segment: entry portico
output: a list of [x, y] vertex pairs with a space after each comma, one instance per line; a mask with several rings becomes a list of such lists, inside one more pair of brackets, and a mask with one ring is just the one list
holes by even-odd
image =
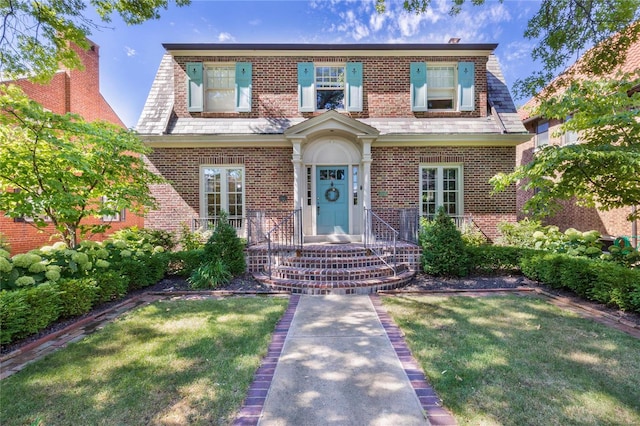
[[371, 209], [371, 146], [379, 134], [377, 129], [332, 110], [306, 120], [287, 129], [283, 134], [292, 143], [293, 189], [295, 208], [302, 209], [303, 219], [303, 233], [307, 236], [315, 236], [337, 234], [360, 235], [363, 231], [363, 219], [364, 209]]

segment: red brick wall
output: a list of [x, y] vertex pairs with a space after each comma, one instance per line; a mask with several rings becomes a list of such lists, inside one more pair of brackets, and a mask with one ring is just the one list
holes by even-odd
[[[455, 163], [463, 166], [464, 214], [472, 217], [486, 235], [493, 239], [499, 236], [496, 226], [500, 221], [514, 221], [516, 216], [515, 203], [515, 187], [496, 195], [490, 195], [492, 188], [488, 180], [498, 172], [507, 172], [513, 169], [514, 147], [386, 147], [372, 149], [371, 181], [373, 209], [419, 207], [419, 168], [421, 164]], [[386, 196], [380, 197], [379, 191], [386, 192]]]
[[[45, 108], [57, 114], [64, 114], [68, 112], [79, 114], [87, 121], [104, 120], [125, 128], [124, 124], [99, 92], [99, 48], [96, 44], [94, 48], [85, 51], [75, 48], [84, 65], [84, 70], [62, 70], [55, 74], [50, 82], [44, 85], [33, 83], [25, 79], [16, 80], [11, 83], [21, 87], [26, 94]], [[49, 243], [51, 234], [49, 228], [39, 232], [27, 223], [17, 223], [10, 219], [0, 215], [0, 233], [4, 234], [11, 246], [12, 253], [18, 253], [27, 251]], [[122, 222], [113, 223], [112, 231], [126, 226], [136, 226], [143, 227], [144, 220], [128, 211], [125, 216], [126, 220]]]
[[[145, 221], [146, 226], [174, 231], [179, 229], [182, 222], [190, 226], [193, 218], [199, 218], [199, 177], [201, 165], [243, 165], [245, 172], [245, 209], [267, 209], [290, 210], [294, 209], [293, 192], [293, 168], [291, 160], [291, 148], [157, 148], [146, 158], [151, 169], [172, 183], [152, 186], [152, 193], [160, 205], [159, 210], [150, 212]], [[282, 195], [288, 197], [286, 202], [279, 201]]]
[[[612, 236], [631, 235], [631, 222], [627, 221], [626, 217], [630, 212], [630, 208], [607, 211], [581, 207], [570, 201], [561, 202], [562, 207], [558, 213], [545, 219], [545, 224], [558, 226], [562, 232], [570, 227], [581, 231], [596, 230], [602, 234]], [[527, 129], [534, 134], [529, 142], [519, 145], [516, 150], [516, 165], [526, 164], [533, 160], [535, 143], [535, 126], [538, 121], [534, 120], [526, 124]], [[533, 195], [531, 191], [524, 191], [518, 187], [517, 197], [518, 221], [526, 217], [522, 211], [523, 204]], [[561, 136], [553, 136], [561, 122], [551, 120], [549, 130], [549, 142], [553, 145], [560, 145], [564, 142]]]
[[[148, 158], [151, 168], [172, 182], [172, 185], [160, 185], [152, 189], [161, 206], [160, 210], [150, 214], [146, 220], [147, 226], [177, 231], [181, 222], [190, 223], [192, 218], [198, 217], [199, 207], [199, 170], [201, 164], [245, 164], [245, 191], [246, 209], [273, 209], [282, 210], [293, 209], [293, 169], [291, 161], [292, 148], [240, 148], [236, 149], [214, 148], [157, 148]], [[451, 148], [441, 147], [395, 147], [391, 148], [373, 148], [372, 153], [372, 209], [417, 207], [419, 199], [419, 164], [424, 163], [454, 162], [463, 164], [465, 213], [471, 215], [485, 233], [492, 239], [498, 236], [496, 228], [497, 223], [504, 220], [515, 221], [515, 189], [493, 196], [488, 195], [492, 186], [487, 182], [495, 173], [508, 171], [513, 168], [514, 148], [474, 147]], [[384, 198], [378, 195], [378, 191], [386, 191], [388, 195]], [[281, 195], [287, 196], [287, 201], [283, 203], [278, 200]]]
[[[311, 117], [320, 113], [302, 113], [298, 111], [297, 84], [297, 63], [306, 62], [344, 63], [350, 61], [363, 62], [363, 112], [347, 113], [354, 118], [379, 117], [470, 117], [487, 116], [487, 100], [486, 57], [426, 57], [422, 56], [392, 57], [327, 57], [319, 56], [279, 57], [226, 57], [182, 56], [174, 57], [175, 104], [174, 111], [180, 117]], [[186, 62], [251, 62], [253, 69], [252, 92], [252, 111], [245, 113], [188, 113], [187, 108], [186, 90], [187, 80], [185, 69]], [[475, 110], [468, 112], [412, 112], [410, 102], [410, 63], [418, 61], [431, 62], [453, 62], [466, 61], [475, 63]]]

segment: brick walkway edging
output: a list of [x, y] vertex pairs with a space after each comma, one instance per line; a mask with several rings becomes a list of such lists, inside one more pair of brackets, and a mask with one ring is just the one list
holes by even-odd
[[270, 343], [266, 355], [263, 359], [260, 366], [254, 374], [254, 379], [250, 386], [242, 406], [237, 415], [233, 423], [234, 426], [255, 426], [259, 421], [274, 374], [275, 370], [300, 299], [300, 295], [292, 294], [289, 300], [289, 304], [285, 312], [276, 326]]
[[456, 421], [449, 411], [444, 408], [441, 400], [437, 395], [427, 380], [421, 368], [408, 347], [402, 333], [399, 328], [391, 318], [383, 306], [380, 297], [376, 294], [371, 294], [370, 299], [381, 323], [405, 371], [428, 419], [431, 426], [450, 426], [457, 425]]

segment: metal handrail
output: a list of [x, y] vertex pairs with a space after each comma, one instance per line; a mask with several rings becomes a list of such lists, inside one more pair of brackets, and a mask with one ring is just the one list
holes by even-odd
[[284, 252], [289, 252], [293, 250], [300, 250], [303, 244], [303, 240], [301, 214], [301, 209], [292, 210], [289, 215], [279, 222], [265, 234], [267, 245], [267, 263], [269, 278], [272, 279], [272, 273], [273, 265], [276, 264], [279, 257]]
[[266, 243], [267, 233], [291, 214], [292, 210], [248, 210], [246, 216], [247, 245], [252, 246], [263, 243]]
[[[393, 270], [394, 276], [397, 274], [397, 241], [399, 232], [381, 218], [371, 209], [365, 209], [365, 220], [364, 247], [368, 249], [380, 259], [384, 263]], [[392, 256], [392, 264], [388, 263], [384, 256], [384, 252], [391, 250]]]

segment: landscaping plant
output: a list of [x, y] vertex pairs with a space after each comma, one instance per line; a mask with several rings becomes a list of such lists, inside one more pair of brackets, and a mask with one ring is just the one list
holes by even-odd
[[424, 272], [431, 275], [459, 277], [467, 275], [468, 258], [465, 246], [460, 232], [456, 227], [453, 221], [445, 212], [444, 207], [440, 207], [432, 221], [425, 218], [421, 218], [421, 227], [419, 239], [422, 250], [422, 267]]

